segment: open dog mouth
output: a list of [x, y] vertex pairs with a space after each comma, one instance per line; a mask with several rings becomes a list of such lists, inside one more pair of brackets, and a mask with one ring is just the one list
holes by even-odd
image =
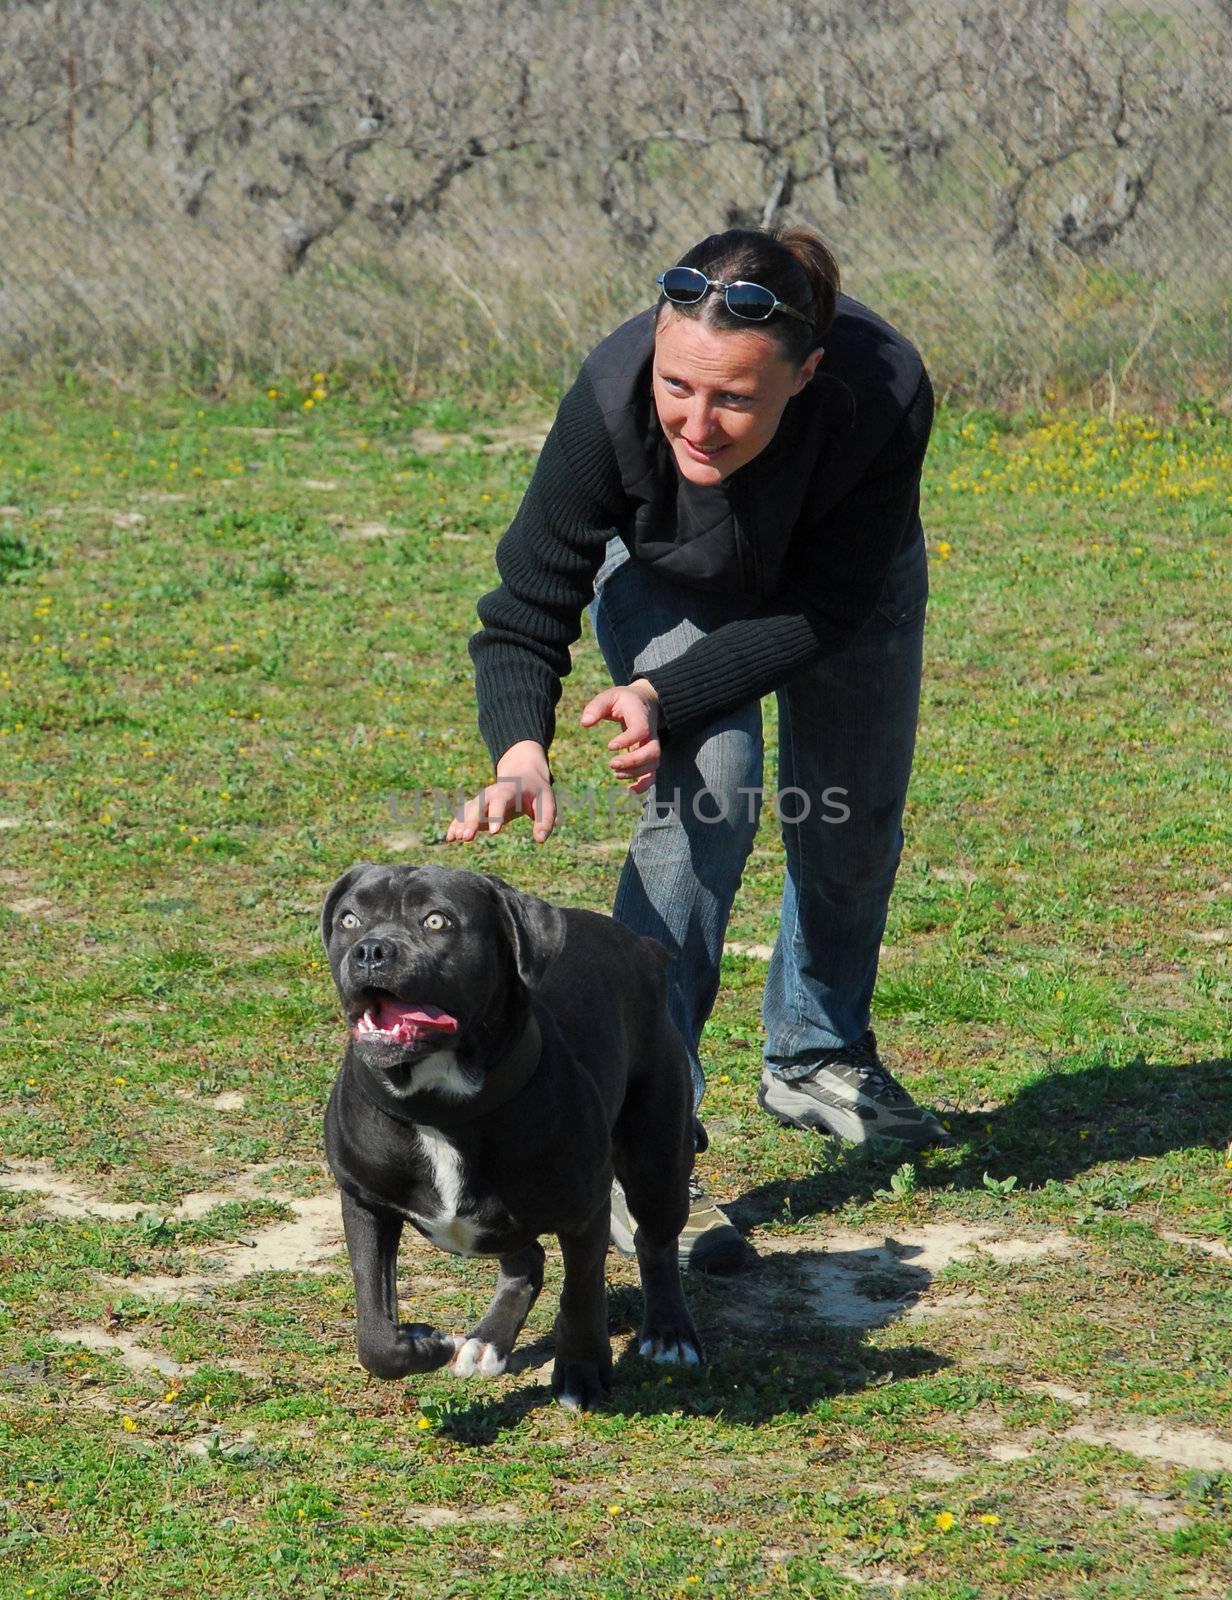
[[358, 1039], [412, 1045], [427, 1039], [442, 1038], [456, 1033], [459, 1025], [457, 1018], [438, 1007], [424, 1003], [407, 1003], [386, 992], [375, 991], [359, 1019], [351, 1028], [352, 1036]]

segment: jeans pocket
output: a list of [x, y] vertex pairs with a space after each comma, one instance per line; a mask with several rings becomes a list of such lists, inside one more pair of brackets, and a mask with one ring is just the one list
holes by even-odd
[[918, 522], [906, 532], [904, 543], [892, 561], [876, 605], [876, 612], [895, 626], [900, 626], [919, 616], [925, 608], [929, 591], [927, 558], [922, 528]]

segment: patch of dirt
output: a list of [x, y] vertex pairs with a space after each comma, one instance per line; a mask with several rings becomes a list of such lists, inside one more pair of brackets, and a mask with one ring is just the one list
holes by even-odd
[[1033, 1393], [1044, 1394], [1063, 1403], [1083, 1408], [1088, 1407], [1091, 1402], [1091, 1396], [1084, 1392], [1076, 1390], [1066, 1385], [1049, 1381], [1040, 1380], [1024, 1385], [1026, 1389]]
[[40, 916], [45, 920], [57, 920], [60, 914], [55, 902], [45, 897], [35, 896], [6, 902], [6, 909], [21, 916], [31, 918]]
[[1191, 1519], [1175, 1509], [1175, 1502], [1171, 1496], [1150, 1494], [1133, 1490], [1115, 1491], [1110, 1497], [1117, 1507], [1125, 1507], [1135, 1510], [1139, 1515], [1152, 1521], [1161, 1532], [1172, 1532], [1187, 1525]]
[[[764, 1255], [799, 1257], [791, 1265], [794, 1282], [786, 1292], [797, 1297], [802, 1291], [821, 1319], [833, 1325], [858, 1328], [880, 1327], [905, 1315], [931, 1317], [949, 1314], [983, 1315], [981, 1298], [962, 1291], [931, 1290], [936, 1273], [952, 1262], [981, 1252], [999, 1261], [1023, 1262], [1075, 1251], [1076, 1241], [1059, 1232], [1035, 1239], [999, 1239], [995, 1229], [954, 1222], [908, 1229], [889, 1239], [842, 1229], [816, 1236], [795, 1234], [757, 1241]], [[781, 1297], [770, 1289], [770, 1304], [757, 1305], [750, 1294], [744, 1308], [732, 1311], [744, 1321], [778, 1320], [773, 1302]]]
[[1107, 1446], [1141, 1458], [1159, 1460], [1177, 1466], [1217, 1472], [1232, 1471], [1232, 1442], [1200, 1430], [1182, 1427], [1170, 1428], [1156, 1422], [1129, 1425], [1112, 1423], [1098, 1424], [1093, 1420], [1070, 1427], [1061, 1437], [1094, 1445]]
[[1160, 1229], [1160, 1237], [1168, 1241], [1186, 1246], [1203, 1252], [1221, 1261], [1232, 1262], [1232, 1250], [1223, 1240], [1186, 1235], [1172, 1230]]
[[427, 427], [415, 427], [410, 434], [410, 445], [417, 453], [430, 454], [450, 449], [478, 450], [486, 454], [498, 454], [513, 449], [526, 449], [536, 452], [541, 449], [550, 427], [550, 422], [529, 425], [501, 427], [481, 430], [487, 437], [489, 442], [477, 446], [468, 433], [449, 433]]
[[389, 536], [395, 532], [385, 522], [370, 520], [340, 528], [339, 537], [345, 540], [370, 540]]
[[69, 1218], [92, 1216], [126, 1221], [150, 1213], [173, 1220], [192, 1220], [229, 1201], [247, 1198], [276, 1200], [296, 1213], [292, 1221], [271, 1223], [259, 1228], [248, 1242], [219, 1245], [197, 1253], [210, 1255], [213, 1269], [207, 1273], [100, 1279], [117, 1291], [159, 1301], [196, 1297], [213, 1287], [267, 1271], [325, 1271], [344, 1247], [339, 1196], [336, 1191], [304, 1199], [273, 1193], [260, 1185], [262, 1175], [274, 1169], [271, 1164], [254, 1167], [239, 1176], [227, 1189], [189, 1194], [171, 1207], [140, 1202], [117, 1203], [100, 1200], [79, 1183], [54, 1172], [46, 1163], [12, 1163], [0, 1176], [0, 1187], [13, 1192], [37, 1192], [46, 1211]]
[[[140, 1375], [152, 1372], [165, 1377], [190, 1377], [202, 1363], [196, 1362], [180, 1363], [166, 1356], [150, 1351], [130, 1335], [121, 1331], [107, 1332], [94, 1326], [84, 1325], [52, 1330], [50, 1336], [66, 1344], [77, 1344], [102, 1354], [118, 1354], [130, 1371]], [[265, 1376], [253, 1368], [234, 1361], [216, 1359], [210, 1362], [210, 1366], [222, 1366], [257, 1378]]]
[[466, 1523], [518, 1523], [526, 1520], [526, 1513], [509, 1503], [459, 1510], [447, 1507], [429, 1507], [409, 1506], [402, 1509], [401, 1518], [414, 1526], [432, 1529]]
[[290, 427], [279, 427], [236, 425], [224, 425], [223, 431], [229, 431], [248, 435], [255, 438], [269, 438], [279, 436], [297, 436], [300, 430]]

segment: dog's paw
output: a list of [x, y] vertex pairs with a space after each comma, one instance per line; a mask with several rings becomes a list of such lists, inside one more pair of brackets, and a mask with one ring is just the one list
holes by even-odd
[[639, 1355], [656, 1362], [693, 1366], [700, 1365], [702, 1357], [700, 1342], [695, 1335], [681, 1335], [674, 1337], [669, 1335], [661, 1338], [641, 1338], [638, 1349]]
[[552, 1381], [553, 1395], [558, 1404], [571, 1411], [587, 1411], [597, 1409], [605, 1404], [610, 1394], [610, 1382], [597, 1363], [583, 1360], [562, 1360], [558, 1358], [554, 1366]]
[[477, 1338], [454, 1335], [455, 1354], [449, 1365], [449, 1370], [459, 1377], [481, 1376], [492, 1377], [502, 1374], [506, 1369], [507, 1357], [500, 1354], [496, 1346]]

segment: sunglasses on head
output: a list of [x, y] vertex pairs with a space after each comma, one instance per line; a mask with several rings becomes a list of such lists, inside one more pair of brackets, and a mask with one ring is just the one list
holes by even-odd
[[812, 319], [776, 297], [772, 291], [760, 285], [745, 281], [722, 282], [710, 279], [697, 268], [674, 266], [658, 276], [656, 281], [667, 301], [680, 305], [697, 304], [711, 290], [722, 291], [727, 309], [735, 316], [744, 320], [759, 322], [767, 320], [774, 312], [780, 311], [811, 326]]

